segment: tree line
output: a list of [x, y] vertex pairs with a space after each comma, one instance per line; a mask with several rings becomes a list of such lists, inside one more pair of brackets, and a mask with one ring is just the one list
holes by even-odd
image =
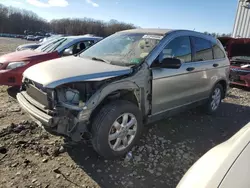
[[4, 6], [0, 4], [0, 33], [20, 34], [23, 34], [24, 32], [27, 28], [31, 30], [38, 30], [45, 31], [50, 29], [50, 25], [44, 20], [39, 17], [34, 13], [30, 11], [17, 9], [16, 8], [8, 7]]
[[76, 19], [56, 19], [49, 22], [41, 18], [36, 14], [30, 11], [24, 10], [19, 9], [11, 7], [7, 7], [0, 4], [0, 33], [19, 34], [24, 34], [24, 31], [41, 32], [50, 32], [60, 34], [75, 35], [92, 34], [105, 37], [114, 33], [118, 31], [135, 28], [134, 24], [130, 24], [113, 20], [108, 21], [110, 22], [105, 22], [100, 20], [96, 20], [88, 18]]

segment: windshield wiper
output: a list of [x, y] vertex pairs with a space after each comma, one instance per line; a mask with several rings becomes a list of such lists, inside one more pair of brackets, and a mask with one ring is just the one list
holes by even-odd
[[93, 57], [90, 59], [97, 61], [101, 61], [106, 63], [111, 64], [111, 62], [107, 60], [101, 58]]

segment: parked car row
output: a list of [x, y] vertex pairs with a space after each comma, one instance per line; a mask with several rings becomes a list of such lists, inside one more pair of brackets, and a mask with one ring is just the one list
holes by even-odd
[[28, 35], [23, 38], [30, 41], [38, 41], [46, 37], [42, 36], [36, 36], [32, 35]]
[[1, 33], [0, 32], [0, 37], [4, 37], [15, 38], [23, 38], [24, 36], [25, 35], [21, 35], [17, 34], [19, 35], [15, 34]]
[[41, 39], [38, 43], [30, 43], [21, 45], [16, 48], [16, 51], [20, 51], [29, 49], [33, 50], [46, 43], [51, 42], [51, 41], [59, 38], [65, 36], [63, 35], [55, 35]]

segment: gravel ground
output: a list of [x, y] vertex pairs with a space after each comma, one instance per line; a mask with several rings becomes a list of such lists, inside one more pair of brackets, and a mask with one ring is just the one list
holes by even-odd
[[5, 38], [1, 38], [0, 36], [0, 55], [4, 55], [3, 54], [15, 51], [16, 47], [19, 45], [27, 43], [30, 43], [30, 41], [28, 41], [20, 39]]
[[[140, 141], [137, 146], [132, 149], [132, 159], [128, 162], [123, 159], [115, 160], [106, 160], [99, 158], [88, 143], [73, 143], [61, 137], [57, 137], [48, 133], [40, 127], [35, 124], [23, 113], [13, 97], [13, 92], [6, 87], [0, 87], [0, 120], [2, 129], [0, 133], [0, 187], [105, 187], [109, 188], [124, 187], [159, 187], [170, 188], [175, 187], [183, 175], [187, 170], [197, 159], [214, 146], [224, 141], [230, 137], [250, 121], [250, 99], [249, 91], [231, 87], [228, 97], [224, 100], [218, 113], [213, 116], [204, 115], [199, 109], [186, 112], [151, 125], [147, 125]], [[0, 51], [7, 52], [15, 49], [16, 45], [26, 42], [22, 40], [0, 38]]]

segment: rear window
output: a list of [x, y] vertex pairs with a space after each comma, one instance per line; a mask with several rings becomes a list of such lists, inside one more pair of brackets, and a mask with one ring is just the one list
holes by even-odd
[[220, 59], [225, 58], [225, 53], [224, 52], [218, 44], [213, 44], [213, 47], [214, 59]]
[[209, 41], [205, 39], [196, 37], [192, 37], [192, 39], [194, 54], [193, 61], [204, 61], [213, 60], [213, 54], [212, 47], [210, 41]]

